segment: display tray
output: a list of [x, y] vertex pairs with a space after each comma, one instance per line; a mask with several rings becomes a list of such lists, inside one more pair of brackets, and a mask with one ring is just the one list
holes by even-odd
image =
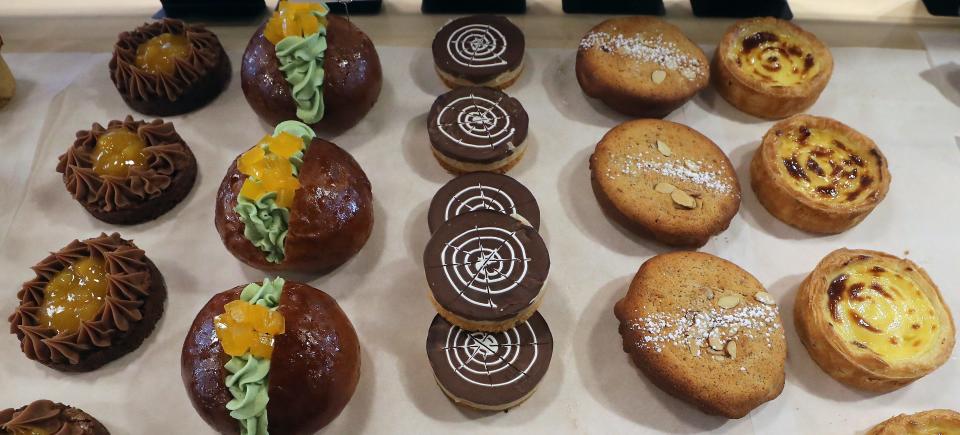
[[[605, 218], [591, 190], [587, 162], [598, 139], [625, 118], [584, 97], [573, 74], [575, 49], [528, 49], [524, 74], [507, 92], [521, 101], [531, 117], [527, 153], [510, 174], [531, 189], [541, 205], [541, 229], [553, 263], [541, 312], [553, 331], [555, 346], [551, 366], [535, 395], [510, 412], [482, 413], [455, 407], [436, 386], [424, 351], [427, 329], [435, 313], [429, 302], [420, 256], [428, 238], [427, 207], [435, 191], [451, 177], [432, 158], [424, 120], [434, 98], [445, 91], [433, 70], [430, 49], [379, 45], [385, 80], [379, 102], [362, 123], [333, 141], [354, 155], [373, 183], [376, 221], [372, 236], [358, 256], [334, 272], [321, 278], [298, 277], [334, 296], [354, 323], [362, 344], [362, 376], [353, 401], [323, 433], [691, 433], [704, 431], [745, 434], [858, 433], [893, 415], [935, 408], [960, 408], [960, 358], [955, 354], [943, 367], [912, 385], [890, 394], [872, 395], [848, 389], [819, 370], [800, 343], [793, 326], [793, 302], [799, 283], [825, 254], [840, 247], [878, 249], [913, 259], [929, 272], [956, 313], [960, 308], [960, 230], [957, 226], [960, 155], [954, 137], [960, 109], [924, 77], [931, 68], [924, 50], [834, 48], [835, 68], [832, 81], [810, 113], [836, 118], [873, 138], [887, 156], [893, 181], [887, 199], [860, 225], [841, 235], [822, 237], [802, 233], [776, 220], [760, 205], [749, 187], [748, 163], [764, 132], [773, 124], [737, 112], [709, 88], [668, 117], [710, 136], [730, 157], [744, 189], [741, 209], [729, 228], [701, 249], [732, 261], [756, 276], [779, 301], [788, 340], [787, 379], [782, 395], [737, 421], [707, 416], [653, 386], [623, 354], [613, 307], [643, 260], [672, 249], [632, 234]], [[32, 277], [30, 266], [71, 240], [117, 231], [143, 248], [165, 276], [170, 298], [155, 333], [136, 351], [90, 374], [63, 374], [24, 358], [14, 335], [0, 334], [0, 406], [16, 406], [44, 397], [78, 406], [100, 419], [114, 434], [213, 433], [192, 408], [180, 379], [180, 350], [187, 330], [199, 308], [215, 293], [265, 276], [234, 259], [222, 245], [213, 224], [215, 194], [230, 161], [270, 130], [249, 108], [240, 90], [238, 70], [228, 90], [210, 105], [191, 114], [169, 118], [196, 155], [200, 170], [197, 185], [180, 205], [156, 221], [129, 227], [110, 226], [92, 218], [69, 196], [54, 166], [78, 130], [130, 114], [108, 78], [106, 52], [85, 57], [83, 70], [49, 104], [39, 128], [31, 161], [24, 194], [11, 194], [0, 254], [0, 273], [9, 279], [0, 306], [4, 318], [14, 310], [19, 283]], [[44, 54], [48, 68], [77, 64], [70, 54]], [[235, 70], [240, 65], [240, 52], [230, 52]], [[29, 74], [24, 76], [24, 94], [31, 95]]]

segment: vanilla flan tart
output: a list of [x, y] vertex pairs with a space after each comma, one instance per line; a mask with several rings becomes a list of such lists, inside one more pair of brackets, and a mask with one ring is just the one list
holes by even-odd
[[911, 414], [900, 414], [885, 421], [870, 429], [865, 435], [953, 435], [960, 434], [960, 413], [947, 409], [935, 409]]
[[743, 112], [766, 119], [779, 119], [799, 113], [813, 104], [827, 85], [833, 70], [833, 60], [829, 49], [812, 34], [789, 22], [769, 17], [747, 19], [736, 22], [725, 33], [714, 55], [712, 68], [715, 72], [713, 81], [718, 93], [731, 104]]
[[796, 115], [774, 125], [766, 134], [751, 163], [751, 185], [762, 205], [779, 220], [805, 231], [822, 234], [835, 234], [845, 231], [861, 222], [886, 196], [891, 178], [884, 155], [870, 138], [833, 119], [806, 115]]
[[955, 346], [955, 332], [952, 317], [937, 287], [923, 269], [911, 261], [876, 251], [839, 249], [826, 256], [801, 285], [795, 305], [795, 320], [799, 337], [813, 359], [823, 370], [839, 381], [853, 387], [876, 392], [886, 392], [898, 389], [928, 374], [946, 362]]

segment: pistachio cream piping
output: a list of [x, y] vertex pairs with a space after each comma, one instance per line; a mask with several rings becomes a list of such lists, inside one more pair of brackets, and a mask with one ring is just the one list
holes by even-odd
[[[312, 124], [321, 120], [324, 115], [323, 89], [324, 73], [323, 65], [324, 53], [327, 47], [325, 27], [321, 27], [318, 32], [302, 37], [293, 35], [286, 37], [276, 44], [276, 52], [279, 63], [279, 68], [292, 89], [293, 97], [297, 106], [297, 117], [306, 123]], [[312, 13], [318, 17], [324, 16], [327, 12], [313, 11]]]
[[[240, 422], [242, 435], [268, 435], [268, 419], [266, 407], [269, 399], [267, 381], [270, 368], [270, 360], [266, 358], [258, 358], [248, 352], [241, 356], [233, 356], [224, 366], [231, 374], [226, 377], [226, 385], [234, 398], [225, 405], [230, 412], [230, 416]], [[262, 306], [275, 311], [279, 304], [280, 295], [285, 281], [278, 277], [272, 281], [267, 277], [262, 284], [252, 283], [246, 286], [240, 294], [240, 300], [256, 305]]]
[[[274, 263], [280, 263], [285, 256], [284, 243], [289, 225], [289, 209], [276, 204], [276, 193], [268, 193], [255, 200], [239, 195], [235, 209], [245, 226], [243, 235], [247, 239], [265, 254], [267, 261]], [[299, 176], [299, 169], [303, 161], [303, 153], [315, 135], [310, 127], [298, 121], [284, 121], [276, 126], [273, 136], [275, 137], [281, 133], [287, 133], [303, 139], [303, 148], [289, 158], [295, 176]]]
[[244, 223], [244, 237], [266, 254], [267, 262], [278, 263], [282, 261], [285, 255], [284, 248], [284, 242], [289, 223], [289, 210], [276, 204], [276, 192], [271, 192], [254, 201], [240, 195], [235, 210], [240, 216]]

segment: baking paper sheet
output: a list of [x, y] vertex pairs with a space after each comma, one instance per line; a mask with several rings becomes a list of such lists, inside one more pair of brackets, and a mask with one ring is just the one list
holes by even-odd
[[37, 150], [36, 145], [48, 129], [42, 125], [49, 109], [60, 108], [59, 104], [50, 102], [80, 73], [89, 69], [94, 64], [89, 53], [14, 53], [3, 55], [16, 80], [15, 96], [0, 112], [0, 148], [4, 154], [0, 164], [0, 228], [7, 229], [31, 171], [31, 163]]
[[[921, 76], [940, 91], [943, 97], [949, 100], [955, 105], [960, 107], [960, 33], [956, 32], [932, 31], [917, 32], [927, 51], [930, 69], [923, 72]], [[956, 125], [955, 129], [957, 146], [960, 147], [960, 125]]]
[[[352, 319], [362, 342], [362, 378], [350, 405], [323, 433], [590, 433], [692, 433], [708, 430], [735, 434], [858, 433], [895, 414], [935, 408], [960, 408], [960, 362], [955, 355], [945, 366], [911, 386], [887, 395], [870, 395], [846, 388], [820, 371], [799, 342], [793, 327], [793, 299], [800, 281], [826, 253], [840, 247], [879, 249], [908, 257], [925, 267], [941, 288], [948, 303], [960, 311], [960, 231], [957, 226], [960, 153], [952, 141], [960, 111], [921, 76], [929, 67], [924, 51], [836, 48], [834, 78], [810, 113], [835, 117], [874, 138], [889, 159], [893, 182], [887, 198], [862, 225], [838, 236], [814, 237], [780, 223], [760, 206], [749, 187], [748, 161], [770, 123], [739, 113], [709, 89], [669, 117], [709, 136], [731, 157], [744, 189], [742, 207], [729, 228], [702, 249], [732, 261], [754, 274], [780, 302], [788, 339], [787, 383], [782, 395], [739, 421], [707, 416], [658, 390], [631, 364], [622, 350], [612, 307], [643, 260], [670, 249], [631, 234], [603, 217], [590, 188], [587, 160], [600, 136], [625, 118], [583, 97], [573, 75], [574, 50], [528, 49], [524, 76], [509, 90], [530, 112], [529, 151], [510, 174], [528, 186], [541, 203], [543, 232], [553, 263], [542, 311], [554, 334], [555, 347], [551, 366], [536, 395], [508, 413], [481, 413], [457, 408], [437, 389], [424, 351], [427, 328], [434, 314], [428, 298], [420, 258], [428, 236], [426, 216], [431, 195], [450, 178], [432, 158], [424, 119], [434, 98], [445, 90], [433, 72], [429, 48], [379, 47], [385, 79], [379, 103], [360, 125], [334, 141], [354, 155], [373, 183], [376, 222], [372, 237], [358, 256], [330, 275], [308, 281], [334, 296]], [[19, 283], [32, 277], [29, 267], [70, 240], [115, 231], [135, 240], [164, 274], [169, 292], [167, 310], [156, 330], [138, 350], [90, 374], [61, 374], [24, 358], [14, 335], [0, 334], [0, 406], [17, 406], [42, 397], [77, 405], [101, 419], [114, 434], [212, 433], [191, 407], [180, 379], [179, 358], [184, 336], [198, 309], [215, 293], [265, 276], [235, 260], [223, 247], [213, 225], [214, 195], [230, 161], [270, 130], [246, 105], [236, 72], [227, 92], [198, 113], [169, 118], [192, 148], [201, 168], [197, 184], [182, 204], [155, 222], [129, 227], [107, 225], [89, 217], [67, 193], [55, 168], [57, 157], [72, 143], [75, 131], [129, 114], [106, 73], [107, 54], [89, 57], [89, 66], [51, 105], [39, 136], [28, 185], [2, 243], [0, 270], [8, 282], [0, 301], [0, 313], [12, 313]], [[231, 53], [234, 67], [239, 66], [239, 53]]]

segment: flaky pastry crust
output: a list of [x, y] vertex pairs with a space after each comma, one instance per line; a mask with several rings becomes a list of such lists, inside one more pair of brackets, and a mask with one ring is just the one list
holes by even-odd
[[[750, 165], [751, 185], [762, 205], [779, 220], [802, 230], [819, 234], [836, 234], [847, 230], [860, 223], [886, 196], [891, 178], [884, 155], [870, 138], [833, 119], [808, 115], [796, 115], [774, 125], [766, 134]], [[828, 154], [818, 159], [823, 163], [810, 163], [810, 156], [804, 161], [798, 161], [795, 154], [787, 159], [777, 153], [780, 142], [810, 135], [812, 131], [824, 131], [845, 138], [848, 143], [810, 144], [799, 147], [811, 147], [806, 150], [798, 148], [795, 152]], [[823, 185], [808, 184], [805, 188], [818, 191], [816, 195], [797, 190], [798, 180], [804, 180], [809, 183], [819, 171], [828, 178], [818, 179]], [[846, 186], [859, 186], [853, 190], [836, 185], [838, 181]], [[838, 159], [833, 156], [843, 154]]]
[[[889, 392], [903, 387], [928, 374], [946, 362], [952, 352], [955, 342], [954, 323], [937, 287], [923, 269], [911, 261], [880, 252], [867, 250], [850, 250], [844, 248], [832, 252], [822, 260], [800, 286], [795, 305], [795, 321], [798, 335], [814, 361], [833, 378], [852, 387], [875, 392]], [[839, 331], [849, 319], [842, 312], [849, 300], [859, 304], [872, 298], [879, 300], [901, 297], [907, 290], [882, 285], [874, 287], [884, 275], [891, 273], [898, 274], [911, 280], [928, 301], [932, 312], [930, 326], [914, 324], [912, 329], [930, 328], [928, 349], [907, 358], [892, 359], [875, 351], [869, 346], [859, 341], [845, 339]], [[902, 337], [895, 328], [900, 319], [896, 318], [886, 328], [865, 315], [850, 327], [872, 330], [882, 338], [899, 341]], [[858, 285], [847, 277], [860, 265], [860, 270], [868, 270], [876, 275], [868, 289]], [[858, 305], [865, 314], [869, 312], [870, 306]], [[886, 312], [888, 316], [903, 316], [896, 313]], [[903, 340], [903, 347], [911, 344]], [[915, 303], [912, 309], [921, 309]]]
[[[733, 24], [723, 36], [712, 60], [713, 82], [719, 94], [732, 105], [749, 114], [766, 119], [780, 119], [803, 111], [815, 102], [828, 83], [833, 69], [833, 60], [829, 49], [812, 34], [789, 22], [769, 17], [740, 20]], [[798, 82], [789, 84], [780, 83], [767, 77], [749, 73], [741, 68], [745, 55], [754, 51], [764, 59], [760, 67], [770, 73], [779, 72], [786, 64], [790, 67], [793, 61], [798, 62], [797, 70], [802, 75]], [[776, 44], [768, 54], [763, 47], [754, 47], [750, 50], [744, 51], [743, 47], [751, 47], [751, 39]], [[762, 33], [793, 39], [797, 44], [792, 44], [757, 36]], [[807, 77], [808, 70], [814, 74]]]
[[901, 414], [884, 421], [869, 430], [865, 435], [920, 435], [932, 433], [941, 433], [948, 434], [960, 432], [960, 414], [955, 411], [946, 409], [936, 409], [912, 414]]

